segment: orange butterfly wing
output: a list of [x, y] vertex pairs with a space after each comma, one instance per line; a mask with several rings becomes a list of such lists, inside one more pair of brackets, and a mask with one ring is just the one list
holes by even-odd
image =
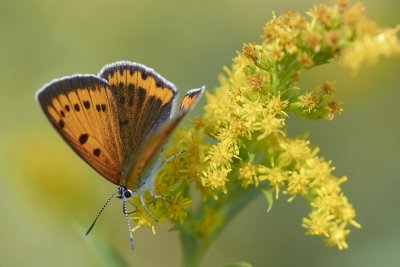
[[176, 94], [175, 86], [163, 78], [153, 70], [140, 64], [122, 61], [107, 65], [100, 71], [99, 76], [108, 81], [115, 94], [115, 99], [119, 122], [120, 133], [124, 155], [123, 154], [122, 171], [121, 176], [125, 177], [139, 150], [152, 134], [156, 132], [170, 118]]
[[77, 154], [99, 173], [114, 184], [126, 186], [133, 190], [139, 187], [143, 170], [152, 165], [150, 161], [156, 162], [156, 156], [172, 132], [190, 109], [195, 105], [205, 88], [194, 89], [189, 91], [184, 97], [178, 115], [170, 119], [176, 94], [175, 86], [166, 80], [154, 71], [140, 64], [128, 62], [118, 62], [106, 66], [101, 70], [98, 76], [90, 75], [75, 75], [58, 79], [44, 86], [37, 94], [37, 98], [44, 112], [54, 127]]
[[180, 108], [181, 110], [185, 110], [193, 108], [197, 103], [203, 94], [205, 90], [205, 89], [204, 85], [203, 87], [190, 90], [186, 93], [182, 100], [182, 102]]
[[161, 149], [168, 140], [173, 131], [179, 124], [186, 114], [195, 106], [205, 89], [205, 87], [200, 88], [191, 90], [184, 96], [179, 113], [166, 123], [155, 135], [151, 137], [149, 141], [145, 143], [143, 147], [136, 156], [132, 165], [126, 178], [122, 179], [121, 183], [131, 190], [139, 189], [146, 181], [140, 179], [147, 179], [146, 175], [150, 175], [152, 173], [142, 173], [145, 169], [149, 170], [154, 166], [150, 166], [158, 161], [156, 156]]
[[123, 149], [121, 141], [119, 137], [119, 128], [117, 112], [113, 99], [113, 93], [107, 82], [93, 75], [76, 75], [56, 80], [44, 86], [37, 94], [37, 98], [44, 112], [54, 127], [77, 154], [99, 173], [107, 179], [117, 185], [120, 183], [121, 164], [123, 155]]

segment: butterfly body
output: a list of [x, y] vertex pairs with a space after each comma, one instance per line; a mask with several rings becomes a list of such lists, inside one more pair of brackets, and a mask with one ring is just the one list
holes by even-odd
[[161, 151], [172, 132], [191, 108], [196, 104], [198, 99], [204, 91], [204, 87], [190, 90], [184, 97], [181, 105], [175, 115], [173, 110], [177, 93], [175, 86], [153, 70], [141, 64], [126, 61], [122, 61], [104, 66], [98, 75], [80, 74], [69, 76], [54, 80], [38, 91], [36, 97], [44, 112], [55, 129], [76, 153], [102, 176], [111, 182], [119, 186], [118, 193], [123, 200], [127, 199], [124, 194], [131, 195], [151, 187], [151, 181], [160, 162]]

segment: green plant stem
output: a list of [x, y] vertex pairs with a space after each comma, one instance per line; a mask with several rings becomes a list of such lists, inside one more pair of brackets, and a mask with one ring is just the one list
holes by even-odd
[[182, 261], [181, 266], [184, 267], [198, 267], [201, 263], [207, 250], [208, 250], [209, 244], [204, 238], [198, 237], [195, 233], [182, 230], [180, 233], [180, 237], [182, 257]]
[[[180, 231], [180, 237], [182, 257], [181, 267], [199, 267], [208, 249], [216, 238], [233, 218], [245, 207], [260, 194], [259, 190], [256, 188], [246, 190], [232, 190], [226, 198], [221, 198], [220, 202], [218, 203], [220, 214], [224, 223], [220, 224], [215, 230], [204, 236], [199, 236], [193, 228], [194, 227], [183, 227]], [[207, 203], [206, 203], [198, 207], [204, 210]], [[191, 222], [186, 226], [194, 226], [195, 222]]]

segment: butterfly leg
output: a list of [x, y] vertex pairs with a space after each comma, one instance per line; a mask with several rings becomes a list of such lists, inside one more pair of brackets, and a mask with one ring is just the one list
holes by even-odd
[[157, 199], [161, 199], [167, 202], [167, 203], [171, 203], [168, 199], [163, 196], [155, 194], [153, 188], [152, 184], [150, 184], [148, 188], [149, 194], [153, 197], [151, 198]]
[[130, 202], [127, 203], [131, 204], [134, 208], [134, 210], [130, 211], [127, 212], [128, 215], [132, 214], [136, 212], [138, 212], [138, 208], [134, 203]]
[[[179, 152], [166, 159], [161, 163], [159, 167], [155, 172], [155, 173], [159, 171], [165, 164], [173, 160], [185, 152], [184, 150], [183, 150]], [[149, 192], [152, 197], [156, 199], [161, 199], [169, 203], [170, 203], [170, 201], [164, 197], [160, 195], [156, 195], [154, 192], [152, 184], [150, 184], [149, 187]]]
[[145, 201], [142, 193], [139, 193], [139, 197], [141, 201], [143, 207], [150, 216], [157, 222], [158, 222], [158, 220], [152, 212], [150, 211], [145, 203]]
[[129, 217], [127, 216], [129, 215], [126, 208], [126, 202], [127, 201], [123, 200], [123, 212], [125, 216], [128, 228], [129, 236], [130, 240], [130, 244], [132, 251], [134, 248], [134, 241], [132, 233], [132, 229]]
[[184, 150], [181, 151], [164, 160], [160, 165], [158, 169], [158, 170], [162, 168], [165, 164], [173, 160], [177, 157], [184, 153], [186, 151]]

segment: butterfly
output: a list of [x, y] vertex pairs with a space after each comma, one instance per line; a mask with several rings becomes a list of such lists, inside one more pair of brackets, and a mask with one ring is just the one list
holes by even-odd
[[[161, 159], [162, 149], [172, 133], [186, 115], [195, 105], [205, 90], [204, 86], [187, 92], [176, 112], [173, 111], [177, 93], [176, 87], [152, 69], [141, 64], [125, 61], [105, 65], [97, 75], [85, 74], [77, 74], [56, 79], [45, 85], [36, 93], [36, 98], [45, 114], [55, 129], [72, 149], [87, 163], [104, 178], [118, 186], [118, 190], [108, 199], [96, 217], [86, 234], [90, 232], [107, 204], [115, 195], [123, 201], [123, 212], [127, 222], [131, 246], [133, 250], [133, 236], [126, 206], [126, 201], [134, 195], [139, 195], [142, 204], [146, 211], [155, 218], [146, 206], [142, 193], [147, 189], [154, 198], [164, 198], [153, 194], [152, 181], [157, 171], [165, 162], [160, 163]], [[178, 154], [166, 160], [171, 160], [182, 153]]]

